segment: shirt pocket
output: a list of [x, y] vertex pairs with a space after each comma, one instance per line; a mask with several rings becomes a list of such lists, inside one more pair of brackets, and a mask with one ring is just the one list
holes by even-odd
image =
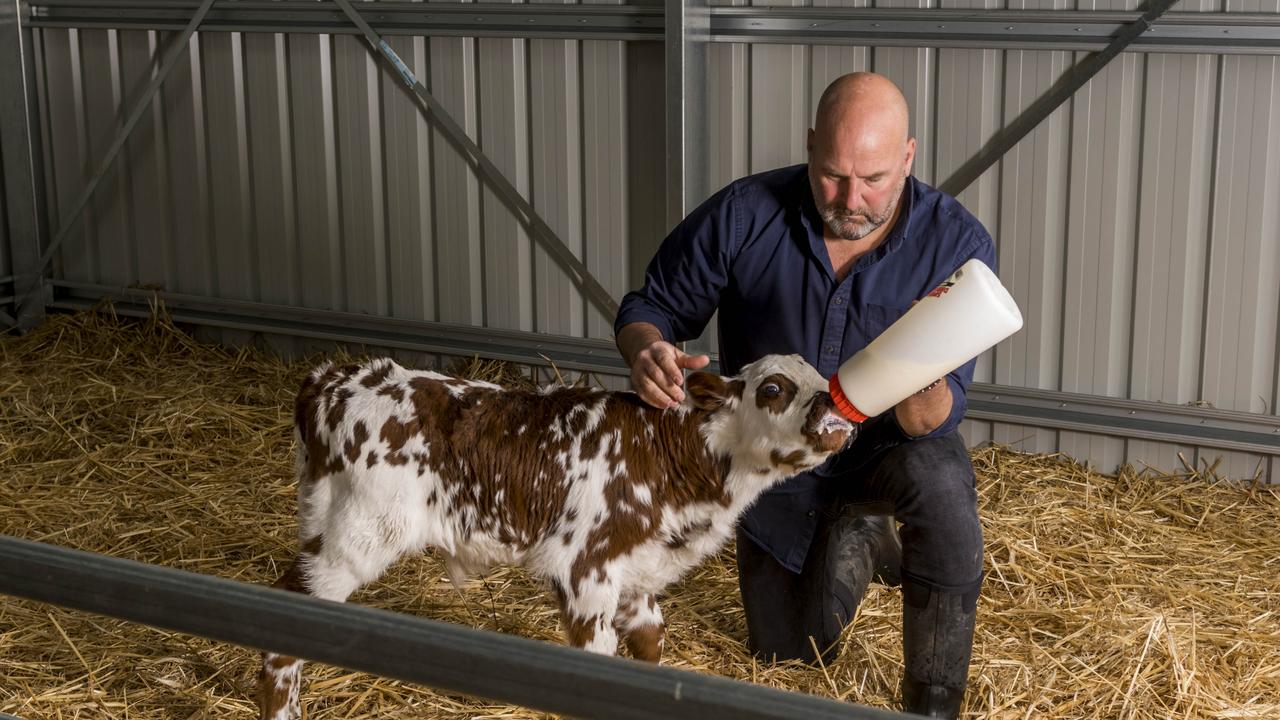
[[910, 309], [868, 303], [864, 306], [863, 311], [860, 315], [861, 329], [869, 343], [881, 334], [891, 325], [903, 316]]

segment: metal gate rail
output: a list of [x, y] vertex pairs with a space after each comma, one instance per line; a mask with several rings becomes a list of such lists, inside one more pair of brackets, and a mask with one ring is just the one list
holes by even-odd
[[594, 655], [572, 648], [355, 605], [337, 603], [265, 587], [0, 535], [0, 593], [100, 614], [231, 643], [283, 653], [359, 671], [576, 717], [630, 719], [662, 717], [675, 720], [892, 719], [907, 715], [627, 659]]

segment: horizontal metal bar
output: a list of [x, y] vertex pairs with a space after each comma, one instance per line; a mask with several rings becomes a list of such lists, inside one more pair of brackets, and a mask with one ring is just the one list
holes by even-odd
[[[145, 318], [158, 297], [176, 321], [196, 324], [458, 356], [479, 356], [525, 364], [553, 363], [562, 369], [625, 377], [630, 373], [611, 342], [432, 322], [402, 320], [351, 313], [310, 309], [55, 281], [55, 298], [50, 307], [65, 310], [89, 309], [105, 298], [111, 299], [118, 314]], [[1280, 455], [1280, 420], [1279, 416], [980, 383], [973, 383], [968, 394], [968, 419], [972, 419], [1271, 455]], [[719, 365], [714, 359], [708, 369], [717, 373]]]
[[[664, 30], [662, 6], [624, 5], [619, 6], [567, 5], [431, 4], [381, 1], [361, 4], [361, 14], [382, 35], [403, 35], [531, 37], [631, 40], [662, 40]], [[292, 32], [356, 34], [360, 32], [334, 3], [291, 0], [260, 1], [242, 0], [233, 3], [219, 2], [204, 21], [201, 31]], [[31, 27], [103, 27], [145, 29], [178, 29], [191, 14], [194, 6], [185, 0], [144, 1], [42, 0], [32, 3]]]
[[[711, 39], [718, 42], [768, 42], [772, 43], [977, 48], [1040, 49], [1093, 51], [1105, 48], [1121, 31], [1142, 16], [1141, 12], [841, 8], [757, 7], [720, 7], [712, 10]], [[1169, 13], [1128, 47], [1126, 51], [1243, 53], [1280, 54], [1280, 14], [1246, 13], [1183, 13]]]
[[1280, 416], [1228, 411], [1196, 406], [1189, 406], [978, 383], [974, 383], [967, 394], [967, 419], [1020, 424], [1046, 428], [1268, 455], [1280, 455]]
[[560, 369], [626, 376], [629, 372], [611, 341], [569, 337], [433, 322], [396, 319], [336, 311], [316, 310], [253, 302], [215, 299], [181, 294], [58, 281], [52, 281], [56, 293], [50, 308], [65, 310], [92, 309], [101, 299], [111, 299], [118, 314], [137, 317], [148, 317], [157, 298], [176, 321], [208, 326], [312, 338], [321, 340], [460, 356], [474, 355], [520, 363], [541, 365], [551, 361]]
[[[1140, 18], [1141, 12], [1095, 11], [839, 8], [768, 6], [711, 7], [711, 41], [726, 42], [1079, 50], [1102, 50], [1124, 26]], [[411, 35], [590, 38], [625, 40], [661, 40], [664, 32], [664, 10], [661, 4], [593, 5], [478, 4], [474, 3], [444, 4], [382, 1], [361, 6], [361, 12], [380, 34]], [[1126, 51], [1280, 54], [1280, 14], [1264, 13], [1169, 12]], [[146, 29], [179, 29], [197, 6], [197, 0], [31, 0], [31, 27], [104, 27]], [[333, 3], [304, 0], [219, 0], [202, 25], [204, 31], [356, 33]]]
[[0, 535], [0, 593], [35, 600], [430, 686], [577, 717], [778, 720], [785, 718], [891, 719], [905, 715], [617, 657], [605, 657], [559, 645], [453, 625], [356, 605], [346, 605], [270, 588]]

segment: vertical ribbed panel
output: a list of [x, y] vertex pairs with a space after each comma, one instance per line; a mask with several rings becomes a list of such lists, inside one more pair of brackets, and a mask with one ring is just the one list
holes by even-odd
[[[439, 241], [431, 222], [436, 208], [433, 199], [431, 129], [413, 96], [403, 91], [398, 76], [380, 71], [377, 76], [380, 93], [383, 144], [385, 148], [397, 148], [395, 152], [384, 152], [385, 171], [387, 290], [390, 316], [420, 320], [433, 320], [436, 316], [435, 278], [436, 268], [435, 249]], [[388, 42], [419, 78], [427, 78], [427, 42], [424, 38], [389, 37]]]
[[[530, 63], [529, 94], [529, 133], [532, 140], [532, 180], [530, 186], [535, 208], [575, 256], [581, 259], [583, 254], [582, 109], [578, 43], [573, 40], [528, 40]], [[582, 297], [562, 269], [542, 247], [536, 247], [533, 256], [534, 306], [534, 329], [539, 332], [577, 336], [585, 333], [585, 305]]]
[[[1140, 167], [1138, 158], [1142, 101], [1140, 68], [1144, 58], [1132, 54], [1119, 56], [1072, 99], [1070, 158], [1062, 311], [1062, 372], [1059, 390], [1114, 397], [1127, 397], [1131, 349], [1134, 253]], [[1059, 450], [1076, 457], [1090, 457], [1102, 467], [1114, 467], [1125, 459], [1122, 440], [1064, 431], [1059, 437]]]
[[381, 316], [388, 311], [388, 280], [384, 162], [384, 153], [376, 150], [383, 148], [380, 91], [383, 70], [363, 39], [353, 34], [333, 37], [334, 105], [337, 165], [337, 195], [340, 218], [340, 253], [346, 310]]
[[[1001, 180], [999, 221], [988, 228], [997, 240], [1000, 274], [1022, 311], [1026, 323], [1022, 331], [996, 349], [993, 382], [1025, 387], [1052, 388], [1060, 382], [1062, 351], [1062, 308], [1071, 105], [1060, 107], [1000, 161]], [[1003, 95], [1003, 122], [1012, 121], [1061, 75], [1072, 59], [1068, 53], [1039, 51], [1008, 51], [1005, 55], [1005, 83]], [[1057, 433], [1032, 427], [1005, 425], [993, 429], [992, 440], [1035, 451], [1055, 451]]]
[[[1277, 327], [1280, 317], [1280, 171], [1280, 57], [1238, 57], [1223, 57], [1219, 78], [1218, 143], [1211, 214], [1204, 345], [1200, 399], [1216, 407], [1255, 412], [1276, 412], [1277, 388]], [[1251, 475], [1258, 460], [1233, 454], [1227, 456], [1224, 470], [1234, 475]]]
[[[1218, 57], [1202, 55], [1156, 55], [1148, 58], [1145, 79], [1135, 277], [1134, 314], [1129, 388], [1130, 398], [1183, 404], [1199, 399], [1199, 371], [1202, 343], [1207, 255], [1216, 127]], [[1158, 467], [1179, 467], [1179, 454], [1193, 463], [1196, 449], [1190, 447], [1131, 440], [1126, 451], [1131, 459]]]
[[[436, 300], [438, 304], [438, 321], [483, 325], [484, 319], [481, 249], [480, 182], [443, 132], [433, 127], [431, 134], [434, 175], [433, 179], [436, 238]], [[478, 138], [478, 110], [475, 88], [477, 79], [476, 40], [468, 38], [434, 38], [429, 40], [430, 81], [426, 85], [454, 119], [473, 140]]]
[[[629, 213], [629, 198], [639, 190], [632, 174], [622, 170], [628, 167], [627, 49], [623, 43], [604, 41], [582, 41], [580, 45], [580, 87], [585, 96], [581, 98], [582, 146], [581, 152], [583, 200], [578, 210], [583, 218], [582, 241], [587, 267], [613, 297], [620, 299], [629, 288], [629, 258], [622, 239], [628, 237]], [[605, 317], [593, 308], [583, 310], [588, 319], [587, 337], [607, 339], [613, 336], [612, 318]]]
[[627, 288], [633, 288], [641, 283], [644, 270], [664, 236], [671, 230], [666, 221], [665, 125], [655, 120], [665, 98], [664, 45], [657, 42], [636, 42], [626, 44], [627, 100], [627, 174], [630, 179], [628, 197], [628, 226], [629, 242], [626, 246], [629, 265]]
[[[333, 37], [291, 34], [287, 36], [290, 99], [290, 126], [294, 148], [292, 163], [295, 185], [301, 301], [304, 306], [346, 310], [341, 251], [340, 203], [338, 197], [336, 137], [334, 131], [332, 53]], [[259, 197], [271, 191], [267, 188], [256, 188]]]
[[[530, 153], [528, 102], [528, 71], [525, 39], [481, 38], [478, 43], [479, 146], [525, 197], [529, 197]], [[519, 330], [533, 330], [533, 306], [532, 240], [495, 193], [486, 187], [482, 192], [483, 232], [482, 242], [485, 326]]]

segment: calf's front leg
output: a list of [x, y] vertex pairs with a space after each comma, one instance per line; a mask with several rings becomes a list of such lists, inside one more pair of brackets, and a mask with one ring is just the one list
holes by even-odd
[[660, 609], [654, 595], [643, 593], [623, 593], [614, 622], [614, 626], [622, 637], [632, 657], [649, 662], [659, 662], [665, 642], [665, 627]]
[[575, 583], [557, 583], [556, 587], [567, 644], [599, 654], [612, 655], [617, 654], [618, 636], [614, 621], [618, 612], [619, 590], [608, 578], [580, 579]]

